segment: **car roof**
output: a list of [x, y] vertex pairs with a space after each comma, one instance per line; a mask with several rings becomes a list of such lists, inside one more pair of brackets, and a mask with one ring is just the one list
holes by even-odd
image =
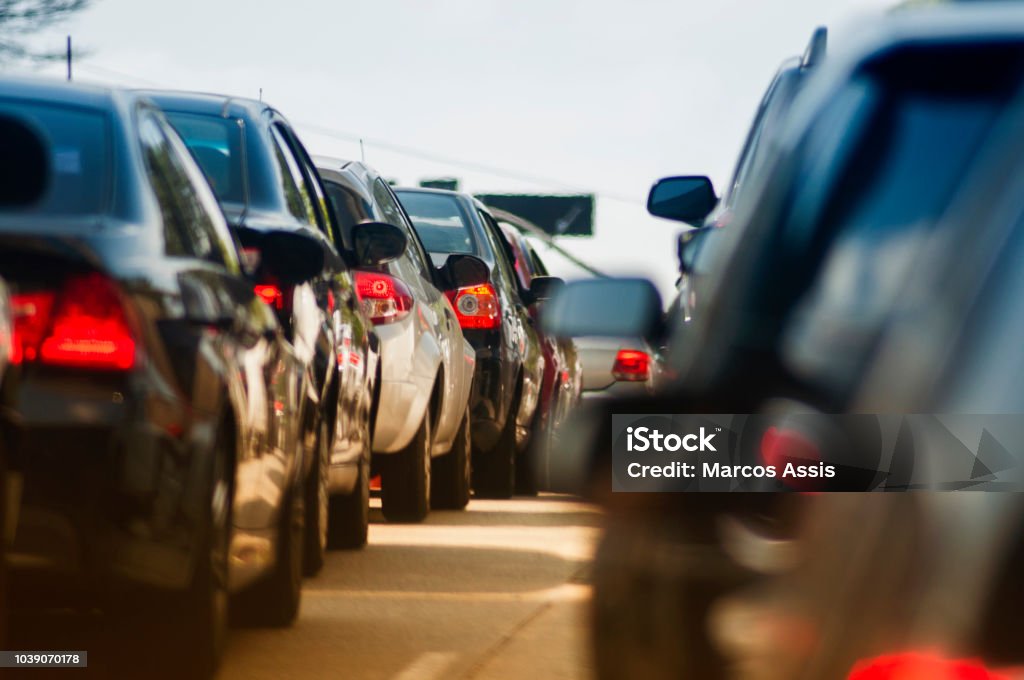
[[314, 155], [312, 159], [314, 164], [324, 178], [334, 175], [358, 182], [362, 188], [368, 188], [380, 175], [374, 168], [362, 162], [342, 159], [334, 157], [319, 155]]
[[7, 98], [29, 99], [87, 107], [109, 109], [116, 101], [132, 97], [124, 91], [114, 87], [81, 83], [47, 78], [8, 76], [0, 77], [0, 97]]
[[138, 94], [154, 100], [163, 109], [173, 111], [184, 111], [209, 115], [254, 119], [268, 111], [277, 111], [267, 103], [249, 98], [211, 93], [165, 90], [137, 90]]

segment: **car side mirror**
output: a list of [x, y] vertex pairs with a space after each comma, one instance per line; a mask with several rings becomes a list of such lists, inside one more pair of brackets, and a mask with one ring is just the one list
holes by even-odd
[[645, 279], [624, 279], [602, 278], [566, 283], [546, 305], [541, 314], [541, 328], [546, 334], [563, 337], [661, 338], [664, 326], [662, 301], [660, 294], [651, 282]]
[[358, 266], [367, 266], [372, 267], [381, 265], [399, 258], [405, 251], [408, 242], [405, 233], [399, 228], [393, 225], [381, 222], [366, 222], [354, 226], [352, 230], [352, 237], [356, 261]]
[[252, 229], [244, 227], [235, 230], [243, 248], [247, 253], [246, 269], [258, 269], [276, 277], [285, 285], [296, 285], [304, 283], [317, 277], [323, 272], [326, 261], [326, 253], [322, 240], [311, 229], [305, 228], [265, 229]]
[[711, 180], [705, 176], [680, 176], [661, 179], [651, 188], [647, 203], [647, 211], [654, 216], [697, 225], [701, 224], [714, 208], [718, 201]]
[[489, 282], [490, 272], [488, 266], [480, 259], [471, 255], [453, 254], [448, 256], [443, 266], [438, 269], [443, 289], [450, 290], [480, 285]]
[[49, 158], [46, 144], [40, 136], [26, 124], [12, 116], [0, 115], [0, 147], [5, 151], [0, 156], [0, 208], [27, 208], [38, 202], [47, 191], [51, 180]]
[[564, 280], [558, 277], [550, 276], [536, 276], [531, 279], [529, 291], [529, 297], [534, 301], [540, 301], [547, 300], [553, 297], [559, 290], [565, 286]]
[[677, 252], [680, 272], [690, 274], [694, 272], [698, 254], [703, 244], [710, 233], [715, 227], [703, 227], [686, 231], [680, 234], [678, 238]]

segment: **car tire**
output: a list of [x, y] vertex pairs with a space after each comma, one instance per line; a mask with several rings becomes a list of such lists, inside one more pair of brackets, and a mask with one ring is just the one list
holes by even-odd
[[597, 680], [641, 677], [653, 680], [668, 680], [681, 677], [710, 678], [728, 678], [727, 663], [711, 638], [709, 620], [716, 601], [740, 581], [731, 577], [735, 570], [724, 556], [708, 545], [699, 543], [686, 536], [678, 517], [634, 517], [611, 519], [599, 544], [592, 567], [591, 642]]
[[210, 485], [209, 514], [201, 520], [207, 524], [189, 590], [177, 595], [155, 594], [117, 604], [120, 622], [124, 624], [126, 633], [142, 631], [141, 647], [125, 657], [124, 662], [145, 666], [144, 675], [151, 672], [167, 673], [169, 677], [205, 679], [214, 677], [223, 654], [227, 637], [229, 612], [228, 570], [231, 518], [231, 494], [232, 482], [225, 439], [216, 447]]
[[531, 425], [529, 435], [524, 446], [517, 450], [516, 460], [514, 468], [515, 482], [514, 494], [534, 497], [538, 495], [538, 487], [536, 471], [536, 461], [543, 452], [538, 449], [545, 446], [547, 437], [547, 423], [549, 419], [538, 412], [534, 417]]
[[319, 428], [313, 452], [314, 456], [306, 483], [305, 494], [305, 529], [303, 547], [304, 552], [303, 561], [305, 576], [314, 576], [322, 570], [328, 543], [329, 521], [329, 502], [328, 479], [330, 460], [330, 432], [327, 422], [322, 421]]
[[329, 504], [329, 514], [328, 549], [359, 549], [366, 545], [368, 536], [370, 488], [369, 440], [367, 437], [363, 457], [359, 463], [358, 475], [355, 487], [350, 494], [331, 496]]
[[432, 438], [429, 408], [414, 437], [407, 447], [398, 453], [387, 456], [382, 475], [382, 510], [386, 520], [396, 522], [419, 522], [425, 519], [431, 507], [431, 458]]
[[478, 498], [507, 499], [511, 497], [515, 488], [516, 477], [515, 464], [517, 456], [516, 433], [516, 419], [515, 415], [518, 411], [518, 399], [516, 399], [509, 410], [505, 426], [492, 450], [474, 458], [476, 464], [474, 468], [475, 476], [473, 486], [475, 494]]
[[450, 452], [433, 460], [432, 483], [432, 506], [441, 509], [461, 510], [467, 506], [470, 499], [472, 471], [470, 415], [468, 407], [464, 414]]
[[276, 562], [270, 574], [263, 580], [239, 595], [237, 607], [240, 622], [249, 625], [276, 627], [287, 627], [294, 623], [300, 608], [303, 570], [304, 506], [304, 495], [299, 487], [295, 487], [286, 494], [280, 515]]

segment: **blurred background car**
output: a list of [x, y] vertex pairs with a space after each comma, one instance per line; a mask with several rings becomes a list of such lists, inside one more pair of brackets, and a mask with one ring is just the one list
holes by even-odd
[[[309, 576], [322, 569], [326, 547], [359, 547], [366, 543], [369, 508], [370, 417], [377, 376], [378, 342], [371, 323], [359, 307], [352, 274], [341, 255], [342, 244], [319, 177], [307, 153], [285, 117], [266, 103], [217, 95], [155, 92], [150, 95], [162, 108], [206, 174], [247, 257], [257, 294], [273, 307], [303, 363], [306, 380], [301, 414], [303, 445], [311, 452], [305, 458], [306, 500], [305, 570]], [[286, 284], [259, 263], [257, 249], [267, 230], [290, 230], [316, 240], [323, 252], [323, 267], [317, 277], [297, 285]]]
[[[920, 250], [952, 203], [983, 142], [1011, 104], [1021, 84], [1021, 10], [1003, 5], [951, 8], [922, 16], [894, 14], [843, 56], [831, 58], [794, 103], [792, 117], [777, 153], [767, 160], [756, 190], [741, 196], [711, 268], [705, 312], [691, 324], [691, 340], [684, 349], [672, 342], [680, 320], [670, 328], [670, 358], [680, 380], [654, 399], [612, 402], [595, 422], [605, 422], [609, 413], [757, 413], [770, 397], [828, 413], [844, 409], [887, 313], [904, 293], [907, 276]], [[685, 642], [672, 651], [655, 642], [665, 678], [689, 672], [712, 678], [724, 675], [725, 663], [707, 634], [707, 619], [715, 600], [753, 576], [726, 554], [717, 526], [739, 522], [750, 540], [783, 538], [792, 532], [801, 500], [778, 494], [684, 494], [674, 498], [650, 498], [631, 506], [609, 499], [618, 515], [610, 525], [595, 568], [595, 640], [602, 677], [627, 677], [650, 665], [651, 639], [631, 633], [646, 616], [659, 629], [691, 631]], [[702, 545], [706, 561], [652, 573], [650, 555], [671, 545]], [[648, 597], [651, 580], [680, 595], [669, 610]], [[580, 324], [592, 329], [597, 321], [584, 315], [582, 297], [558, 306], [558, 311], [580, 309]], [[608, 304], [608, 290], [594, 300], [590, 314]], [[658, 316], [649, 314], [646, 334], [657, 335]], [[592, 437], [587, 444], [607, 456], [607, 443]], [[633, 289], [649, 296], [646, 306], [658, 306], [653, 288]], [[622, 333], [622, 323], [614, 323], [607, 334]]]
[[781, 134], [789, 120], [789, 113], [793, 102], [812, 74], [824, 61], [827, 44], [827, 28], [819, 27], [812, 36], [803, 56], [786, 60], [775, 74], [758, 107], [727, 186], [721, 197], [717, 199], [710, 179], [702, 176], [669, 177], [661, 179], [651, 189], [647, 206], [650, 213], [655, 216], [696, 226], [680, 233], [677, 242], [677, 256], [680, 274], [675, 295], [669, 306], [668, 314], [671, 319], [678, 315], [684, 321], [690, 321], [705, 300], [702, 284], [708, 273], [706, 268], [713, 257], [714, 242], [721, 237], [715, 230], [729, 225], [734, 217], [734, 212], [744, 192], [756, 189], [757, 181], [762, 178], [765, 162], [770, 159]]
[[[1016, 677], [1024, 660], [1015, 632], [1024, 595], [1019, 577], [1024, 513], [1018, 494], [997, 492], [1020, 488], [1020, 414], [1024, 408], [1019, 347], [1024, 327], [1020, 309], [1024, 286], [1019, 262], [1024, 253], [1024, 175], [1022, 166], [1024, 102], [1019, 93], [1015, 104], [994, 127], [973, 170], [962, 177], [956, 199], [932, 233], [918, 243], [916, 260], [884, 325], [877, 328], [870, 357], [852, 380], [850, 409], [866, 413], [931, 414], [946, 425], [932, 436], [920, 427], [900, 434], [911, 441], [913, 458], [893, 459], [892, 470], [900, 466], [897, 482], [919, 489], [965, 489], [960, 493], [939, 490], [908, 494], [820, 496], [805, 513], [799, 535], [805, 557], [790, 573], [737, 594], [721, 605], [716, 632], [721, 647], [753, 677], [909, 677], [912, 672], [931, 677]], [[737, 645], [735, 624], [744, 617], [756, 617], [764, 634]], [[819, 630], [812, 644], [797, 644], [795, 630]], [[970, 453], [962, 466], [952, 465], [958, 452], [949, 442], [957, 442]], [[831, 622], [838, 620], [871, 622], [845, 626], [841, 634]], [[859, 340], [861, 327], [842, 333]]]
[[535, 277], [536, 289], [521, 292], [516, 277], [511, 250], [486, 207], [470, 195], [444, 190], [399, 188], [396, 193], [431, 258], [440, 267], [453, 255], [468, 254], [478, 257], [489, 267], [489, 280], [479, 285], [449, 291], [448, 295], [464, 334], [476, 351], [477, 361], [472, 395], [470, 399], [473, 437], [473, 488], [477, 496], [508, 499], [515, 490], [516, 464], [522, 457], [536, 411], [544, 366], [540, 340], [531, 323], [527, 304], [542, 296], [552, 282], [548, 277]]
[[470, 500], [472, 455], [470, 449], [472, 427], [468, 405], [477, 354], [465, 338], [445, 292], [461, 286], [480, 285], [486, 278], [483, 263], [470, 257], [456, 258], [435, 267], [390, 187], [375, 170], [359, 162], [320, 158], [317, 162], [339, 222], [343, 241], [358, 253], [364, 248], [361, 234], [373, 223], [389, 227], [401, 243], [401, 255], [390, 262], [366, 263], [356, 271], [357, 288], [364, 310], [374, 323], [380, 336], [383, 372], [373, 442], [374, 468], [382, 473], [382, 507], [387, 519], [421, 521], [431, 508], [463, 509]]
[[[158, 665], [192, 677], [212, 677], [225, 642], [229, 592], [234, 617], [282, 627], [294, 621], [300, 605], [303, 550], [302, 448], [297, 427], [302, 366], [275, 317], [243, 275], [235, 242], [201, 171], [160, 111], [145, 97], [112, 89], [5, 79], [0, 114], [20, 135], [21, 156], [31, 165], [52, 169], [43, 197], [24, 209], [4, 209], [0, 217], [0, 271], [10, 285], [14, 336], [11, 362], [19, 371], [9, 462], [24, 483], [10, 563], [15, 606], [97, 606], [147, 632], [143, 641], [160, 649]], [[317, 241], [289, 232], [267, 232], [262, 255], [266, 268], [296, 284], [316, 276], [323, 262]]]

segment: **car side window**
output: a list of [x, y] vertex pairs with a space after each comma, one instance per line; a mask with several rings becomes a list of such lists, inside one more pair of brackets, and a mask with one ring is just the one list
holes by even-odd
[[288, 143], [276, 124], [270, 127], [276, 161], [277, 160], [288, 211], [298, 220], [311, 226], [319, 227], [318, 217], [314, 207], [314, 200], [307, 187], [298, 162], [293, 155]]
[[139, 137], [147, 173], [156, 196], [163, 220], [165, 235], [165, 245], [168, 255], [194, 257], [226, 265], [226, 246], [218, 234], [212, 218], [200, 197], [180, 151], [172, 142], [171, 134], [152, 112], [144, 109], [139, 112]]
[[509, 257], [509, 247], [505, 241], [500, 229], [490, 216], [478, 208], [477, 213], [484, 226], [485, 235], [488, 240], [495, 255], [495, 266], [504, 286], [518, 296], [519, 285], [513, 274], [513, 266]]
[[319, 175], [306, 150], [292, 130], [278, 123], [279, 130], [285, 134], [291, 149], [300, 166], [307, 192], [310, 196], [314, 211], [321, 229], [331, 243], [338, 247], [342, 244], [338, 231], [337, 220], [327, 198]]
[[380, 208], [385, 221], [389, 223], [404, 229], [408, 237], [408, 244], [407, 251], [420, 274], [428, 282], [432, 281], [432, 264], [417, 236], [415, 230], [407, 219], [397, 199], [384, 181], [379, 178], [374, 181], [373, 189], [374, 197]]

